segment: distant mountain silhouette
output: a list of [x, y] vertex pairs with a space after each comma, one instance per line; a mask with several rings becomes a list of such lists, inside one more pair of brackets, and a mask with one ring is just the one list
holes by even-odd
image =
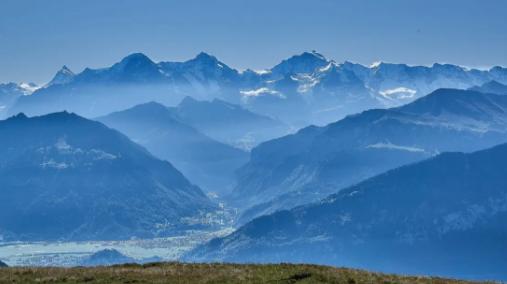
[[105, 124], [124, 133], [136, 142], [144, 146], [157, 157], [170, 161], [191, 180], [206, 190], [223, 194], [229, 192], [234, 185], [234, 171], [248, 161], [247, 153], [212, 139], [190, 126], [180, 121], [179, 117], [175, 116], [172, 110], [158, 103], [152, 102], [136, 106], [130, 109], [114, 113], [97, 119]]
[[190, 97], [186, 97], [178, 106], [171, 109], [177, 118], [199, 130], [207, 135], [225, 143], [235, 146], [242, 149], [248, 150], [262, 142], [288, 134], [290, 131], [289, 127], [278, 121], [265, 116], [259, 115], [245, 109], [238, 105], [233, 104], [217, 99], [210, 101], [198, 101]]
[[155, 62], [142, 53], [131, 54], [109, 67], [94, 69], [88, 68], [76, 75], [65, 66], [55, 75], [53, 80], [42, 88], [35, 90], [32, 96], [19, 96], [14, 104], [8, 106], [8, 113], [13, 114], [24, 112], [30, 115], [44, 114], [57, 111], [68, 110], [87, 117], [96, 117], [152, 101], [156, 101], [169, 106], [177, 105], [187, 95], [199, 100], [220, 99], [284, 122], [292, 127], [299, 128], [312, 124], [325, 125], [351, 114], [374, 108], [383, 108], [403, 105], [441, 88], [452, 88], [465, 89], [480, 85], [494, 80], [502, 84], [507, 84], [507, 69], [499, 66], [486, 70], [471, 69], [449, 64], [435, 64], [431, 66], [413, 66], [381, 62], [368, 66], [349, 62], [337, 63], [314, 51], [293, 55], [268, 70], [256, 71], [251, 70], [239, 71], [230, 67], [212, 55], [202, 52], [192, 59], [182, 62]]
[[114, 249], [105, 249], [96, 252], [88, 257], [87, 257], [81, 261], [80, 265], [87, 266], [103, 266], [123, 264], [130, 263], [136, 263], [136, 259], [126, 256], [118, 251]]

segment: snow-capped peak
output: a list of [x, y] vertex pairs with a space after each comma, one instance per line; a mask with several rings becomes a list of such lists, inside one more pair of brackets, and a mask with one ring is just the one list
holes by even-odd
[[327, 60], [325, 56], [324, 56], [320, 53], [315, 50], [310, 51], [312, 52], [305, 52], [312, 55], [322, 60], [328, 61]]
[[65, 64], [59, 71], [59, 73], [66, 74], [74, 75], [74, 74]]
[[329, 62], [324, 56], [320, 54], [315, 51], [305, 52], [301, 54], [293, 56], [283, 61], [271, 69], [273, 74], [289, 74], [308, 73], [312, 73], [318, 69], [322, 68], [329, 64]]
[[383, 63], [382, 61], [376, 61], [369, 65], [369, 68], [373, 69], [376, 68], [380, 67]]

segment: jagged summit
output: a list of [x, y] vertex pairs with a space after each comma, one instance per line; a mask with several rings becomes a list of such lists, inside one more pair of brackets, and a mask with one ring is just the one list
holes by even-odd
[[[238, 71], [229, 67], [229, 66], [222, 62], [214, 56], [205, 52], [200, 52], [197, 56], [190, 60], [186, 61], [181, 64], [182, 69], [180, 70], [183, 72], [189, 72], [190, 70], [194, 70], [198, 72], [198, 75], [202, 73], [206, 74], [212, 78], [206, 78], [212, 80], [218, 74], [225, 72], [222, 76], [225, 75], [224, 79], [228, 80], [231, 79], [231, 76], [236, 77], [238, 73]], [[205, 77], [200, 79], [206, 79]], [[221, 75], [218, 76], [221, 77]]]
[[285, 74], [308, 73], [313, 73], [316, 69], [321, 68], [327, 65], [329, 61], [325, 57], [319, 53], [315, 51], [309, 52], [304, 52], [298, 55], [295, 55], [283, 61], [271, 69], [273, 74]]
[[218, 59], [216, 57], [205, 52], [201, 52], [193, 59], [196, 60], [201, 61], [205, 61], [218, 62]]
[[55, 75], [51, 81], [47, 84], [47, 86], [63, 84], [66, 84], [70, 82], [74, 79], [75, 75], [75, 73], [69, 69], [65, 64]]
[[[97, 69], [86, 69], [75, 76], [68, 67], [63, 67], [49, 86], [34, 91], [34, 96], [24, 96], [20, 99], [9, 97], [0, 100], [0, 107], [6, 116], [22, 111], [30, 115], [47, 113], [67, 109], [89, 117], [100, 116], [152, 100], [168, 105], [175, 105], [187, 96], [210, 101], [216, 98], [240, 105], [245, 108], [283, 121], [297, 128], [311, 124], [324, 125], [342, 118], [347, 115], [371, 108], [396, 107], [410, 102], [443, 87], [464, 89], [481, 85], [493, 79], [503, 84], [507, 84], [507, 69], [500, 67], [493, 68], [489, 71], [473, 69], [447, 64], [435, 64], [431, 66], [416, 66], [383, 62], [369, 66], [346, 61], [338, 64], [313, 49], [287, 58], [269, 70], [257, 71], [246, 70], [242, 72], [230, 67], [209, 53], [201, 52], [191, 59], [180, 62], [155, 62], [143, 53], [132, 53], [113, 66]], [[21, 96], [30, 92], [16, 87]], [[17, 92], [11, 88], [4, 88], [10, 93]]]
[[74, 74], [66, 65], [63, 65], [61, 69], [57, 72], [62, 73], [75, 75]]
[[10, 121], [17, 120], [21, 120], [28, 119], [28, 117], [22, 112], [19, 113], [8, 118], [7, 120], [12, 120]]

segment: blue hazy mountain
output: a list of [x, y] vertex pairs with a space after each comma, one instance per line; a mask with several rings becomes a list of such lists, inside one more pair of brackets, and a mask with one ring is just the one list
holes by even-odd
[[428, 158], [445, 151], [463, 151], [467, 152], [486, 148], [507, 141], [507, 97], [464, 90], [440, 89], [405, 106], [389, 109], [376, 109], [353, 115], [324, 127], [307, 127], [294, 134], [266, 142], [252, 150], [249, 162], [238, 171], [238, 184], [231, 196], [232, 202], [243, 208], [251, 207], [244, 212], [240, 222], [248, 221], [254, 217], [318, 200], [338, 190], [390, 169]]
[[255, 219], [228, 236], [214, 240], [198, 248], [186, 258], [193, 261], [288, 262], [318, 263], [400, 273], [432, 274], [481, 279], [506, 279], [507, 226], [507, 143], [492, 148], [468, 154], [456, 152], [442, 154], [424, 161], [395, 169], [379, 175], [334, 194], [319, 202]]
[[99, 123], [65, 112], [61, 112], [38, 117], [29, 118], [21, 114], [0, 122], [0, 196], [0, 233], [4, 240], [119, 239], [161, 236], [173, 233], [178, 229], [199, 226], [200, 215], [212, 212], [216, 207], [197, 186], [193, 185], [168, 162], [157, 159], [142, 147], [129, 140], [126, 136]]
[[[202, 52], [192, 59], [184, 62], [162, 62], [159, 64], [163, 73], [174, 77], [191, 85], [192, 89], [204, 91], [193, 95], [195, 95], [206, 98], [210, 98], [209, 96], [214, 94], [218, 91], [222, 91], [233, 88], [237, 88], [240, 81], [240, 75], [238, 71], [229, 67], [224, 63], [220, 61], [215, 57], [206, 53]], [[206, 94], [206, 92], [211, 92], [211, 94]]]
[[507, 85], [505, 85], [493, 80], [493, 81], [488, 82], [483, 84], [483, 85], [470, 88], [470, 90], [479, 91], [479, 92], [496, 94], [501, 95], [507, 95]]
[[265, 116], [254, 113], [238, 105], [232, 104], [222, 100], [216, 99], [209, 101], [200, 101], [196, 100], [191, 97], [187, 97], [176, 107], [170, 109], [178, 119], [190, 125], [211, 137], [215, 139], [242, 149], [248, 150], [262, 142], [288, 134], [290, 131], [289, 127], [281, 122]]
[[140, 264], [156, 262], [160, 262], [164, 260], [157, 256], [148, 258], [138, 259], [127, 256], [115, 249], [104, 249], [99, 251], [98, 251], [89, 256], [82, 258], [77, 264], [81, 266], [107, 266], [123, 264], [130, 264], [135, 263]]
[[270, 76], [273, 80], [277, 77], [284, 77], [288, 75], [295, 75], [303, 73], [305, 74], [312, 73], [316, 70], [320, 68], [325, 67], [330, 62], [322, 55], [315, 51], [310, 52], [304, 52], [301, 54], [293, 56], [281, 62], [272, 68]]
[[[248, 161], [248, 154], [241, 150], [217, 141], [203, 134], [194, 128], [180, 121], [169, 108], [154, 102], [134, 106], [133, 108], [98, 118], [100, 122], [125, 134], [132, 140], [148, 149], [151, 153], [160, 158], [169, 161], [187, 177], [206, 191], [216, 192], [222, 194], [229, 192], [234, 185], [234, 171]], [[194, 113], [197, 115], [205, 113]]]
[[207, 98], [218, 93], [225, 95], [230, 83], [236, 84], [235, 75], [236, 71], [229, 68], [212, 56], [202, 53], [195, 58], [185, 62], [166, 62], [156, 63], [142, 53], [134, 53], [124, 58], [119, 62], [109, 67], [100, 69], [87, 69], [75, 75], [65, 68], [58, 72], [53, 81], [66, 82], [62, 84], [49, 84], [37, 91], [31, 96], [20, 99], [16, 106], [11, 112], [22, 110], [29, 114], [42, 114], [54, 111], [70, 110], [88, 117], [93, 117], [128, 108], [141, 103], [156, 101], [169, 105], [173, 105], [179, 102], [185, 95], [190, 94], [194, 96]]
[[87, 257], [81, 261], [80, 265], [85, 266], [103, 266], [123, 264], [130, 263], [137, 263], [136, 259], [129, 257], [114, 249], [104, 249], [99, 251], [98, 251]]
[[435, 64], [431, 66], [411, 66], [404, 64], [378, 63], [368, 66], [349, 62], [337, 63], [314, 51], [293, 56], [266, 70], [259, 71], [247, 70], [241, 72], [225, 64], [212, 55], [201, 53], [194, 58], [183, 62], [154, 62], [144, 54], [139, 53], [131, 54], [112, 66], [99, 69], [88, 69], [76, 74], [64, 66], [49, 84], [37, 90], [30, 96], [22, 96], [8, 112], [14, 114], [21, 111], [31, 115], [64, 110], [72, 111], [87, 117], [96, 117], [151, 101], [155, 101], [168, 105], [177, 105], [186, 95], [201, 100], [221, 99], [230, 103], [239, 104], [252, 111], [275, 118], [297, 128], [311, 124], [323, 125], [341, 119], [347, 115], [373, 108], [393, 107], [408, 103], [439, 88], [456, 88], [465, 89], [494, 80], [507, 85], [507, 68], [495, 67], [488, 70], [469, 69], [449, 64]]
[[9, 266], [5, 263], [1, 261], [0, 262], [0, 268], [4, 267], [8, 267]]

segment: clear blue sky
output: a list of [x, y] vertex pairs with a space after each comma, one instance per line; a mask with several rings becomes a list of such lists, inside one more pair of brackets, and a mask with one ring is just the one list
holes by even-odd
[[305, 50], [316, 50], [337, 61], [347, 60], [367, 64], [380, 60], [413, 64], [430, 64], [434, 62], [445, 62], [477, 67], [496, 65], [507, 66], [507, 0], [351, 0], [347, 1], [331, 0], [201, 0], [159, 0], [85, 0], [81, 1], [67, 0], [1, 0], [0, 5], [0, 82], [15, 81], [31, 81], [42, 83], [50, 79], [56, 70], [65, 64], [77, 73], [86, 67], [101, 67], [110, 65], [131, 52], [143, 52], [156, 61], [189, 59], [200, 51], [211, 53], [232, 67], [261, 69], [270, 67], [282, 59]]

